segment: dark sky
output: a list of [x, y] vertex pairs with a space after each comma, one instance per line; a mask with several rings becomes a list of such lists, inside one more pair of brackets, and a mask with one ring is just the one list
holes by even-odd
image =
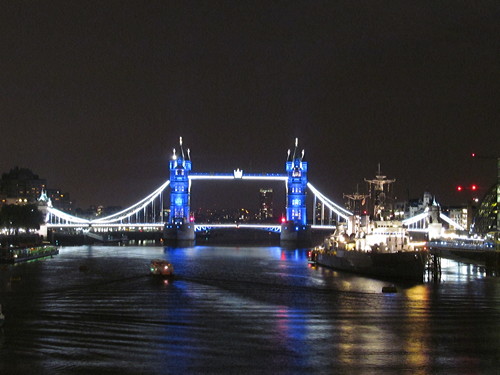
[[[384, 174], [397, 179], [395, 188], [401, 196], [417, 197], [430, 190], [443, 205], [460, 203], [470, 193], [455, 193], [456, 184], [478, 183], [482, 192], [496, 180], [496, 161], [470, 160], [470, 151], [500, 156], [500, 1], [379, 1], [375, 0], [319, 1], [16, 1], [0, 2], [0, 119], [1, 123], [0, 172], [6, 172], [15, 166], [26, 167], [48, 180], [48, 186], [69, 192], [79, 207], [97, 204], [126, 206], [141, 199], [168, 178], [168, 160], [181, 135], [190, 149], [195, 172], [231, 171], [237, 167], [249, 172], [284, 172], [286, 153], [298, 136], [310, 167], [309, 180], [335, 201], [343, 203], [342, 194], [364, 188], [363, 179], [374, 176], [380, 161]], [[207, 193], [214, 185], [194, 189], [209, 203], [223, 196], [248, 196], [229, 186], [220, 194]]]

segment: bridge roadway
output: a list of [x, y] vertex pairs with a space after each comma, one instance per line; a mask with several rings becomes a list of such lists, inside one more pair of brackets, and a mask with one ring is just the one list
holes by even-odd
[[432, 256], [442, 258], [450, 259], [465, 263], [472, 263], [484, 266], [488, 275], [500, 276], [500, 251], [495, 249], [495, 243], [485, 241], [447, 240], [435, 240], [428, 242], [429, 251]]
[[[163, 234], [164, 223], [144, 223], [140, 224], [94, 224], [90, 225], [74, 224], [48, 224], [50, 242], [61, 245], [69, 245], [103, 243], [118, 243], [152, 241], [161, 243]], [[225, 224], [208, 223], [204, 224], [195, 224], [196, 242], [228, 242], [235, 243], [239, 241], [243, 243], [256, 242], [271, 242], [279, 244], [280, 240], [281, 225], [271, 224], [259, 224], [229, 223]], [[336, 226], [328, 225], [311, 225], [311, 246], [317, 245], [323, 242], [325, 236], [334, 230]]]
[[[100, 230], [109, 229], [112, 231], [115, 230], [141, 231], [145, 230], [150, 231], [162, 231], [165, 224], [163, 223], [129, 223], [107, 224], [100, 224], [96, 223], [90, 224], [76, 224], [72, 223], [70, 224], [47, 224], [47, 228], [55, 229], [58, 228], [69, 228], [87, 230], [87, 231], [91, 228]], [[262, 230], [275, 232], [277, 233], [281, 232], [281, 225], [273, 224], [254, 224], [232, 223], [225, 224], [217, 223], [208, 223], [204, 224], [194, 224], [196, 232], [204, 231], [216, 228], [218, 229], [231, 228], [241, 228]], [[311, 225], [311, 228], [317, 230], [333, 231], [336, 227], [332, 225]]]

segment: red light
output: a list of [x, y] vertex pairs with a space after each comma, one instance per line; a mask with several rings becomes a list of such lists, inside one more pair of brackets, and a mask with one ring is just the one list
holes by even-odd
[[461, 186], [457, 186], [457, 191], [462, 191], [463, 189], [463, 187]]
[[281, 223], [285, 223], [286, 222], [286, 218], [284, 217], [281, 218]]
[[472, 152], [474, 153], [471, 153], [472, 158], [473, 157], [476, 157], [476, 153]]
[[194, 216], [190, 216], [190, 222], [194, 222]]
[[471, 190], [477, 190], [477, 186], [474, 184], [472, 185], [471, 186]]

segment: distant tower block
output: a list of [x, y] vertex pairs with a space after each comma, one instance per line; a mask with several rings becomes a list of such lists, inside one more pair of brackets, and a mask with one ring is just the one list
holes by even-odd
[[273, 218], [273, 188], [261, 188], [259, 191], [259, 218], [261, 221]]

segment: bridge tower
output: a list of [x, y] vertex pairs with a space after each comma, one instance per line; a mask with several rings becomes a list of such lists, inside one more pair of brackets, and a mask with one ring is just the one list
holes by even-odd
[[168, 221], [165, 226], [164, 231], [164, 238], [167, 240], [195, 240], [194, 224], [190, 222], [190, 187], [189, 174], [192, 167], [190, 159], [190, 151], [184, 152], [182, 141], [182, 137], [179, 138], [180, 149], [178, 154], [173, 149], [173, 156], [169, 163], [170, 173], [170, 213]]
[[298, 241], [307, 240], [310, 233], [307, 226], [306, 191], [308, 181], [307, 177], [308, 163], [303, 161], [304, 153], [304, 149], [299, 154], [298, 149], [298, 140], [296, 137], [295, 142], [295, 147], [292, 154], [288, 149], [288, 158], [286, 164], [286, 171], [288, 175], [286, 198], [286, 223], [282, 223], [281, 236], [281, 241]]

